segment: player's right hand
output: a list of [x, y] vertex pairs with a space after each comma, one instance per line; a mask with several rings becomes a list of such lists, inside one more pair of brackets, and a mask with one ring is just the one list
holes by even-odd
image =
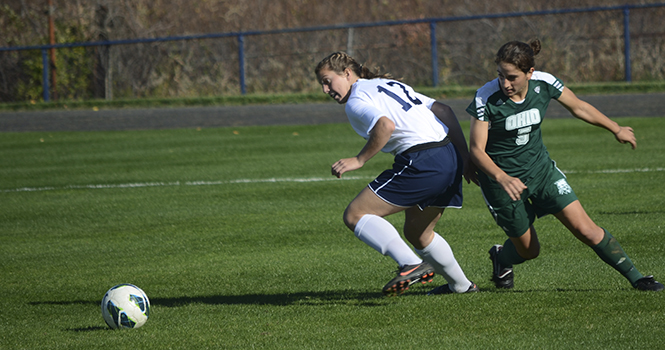
[[521, 199], [521, 193], [528, 187], [518, 178], [512, 177], [506, 174], [506, 175], [496, 179], [503, 188], [509, 195], [512, 200], [516, 201]]
[[336, 178], [341, 178], [342, 174], [346, 172], [356, 170], [361, 168], [364, 164], [356, 157], [341, 159], [336, 162], [332, 165], [331, 170], [332, 175], [338, 177]]

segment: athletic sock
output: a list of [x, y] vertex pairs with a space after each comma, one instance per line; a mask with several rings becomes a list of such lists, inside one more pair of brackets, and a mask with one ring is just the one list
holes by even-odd
[[443, 276], [448, 283], [450, 289], [458, 293], [465, 293], [473, 282], [468, 280], [455, 258], [451, 248], [445, 239], [435, 232], [433, 241], [421, 250], [416, 249], [416, 251], [424, 260], [432, 265], [438, 275]]
[[399, 266], [420, 264], [422, 261], [413, 251], [402, 238], [397, 230], [386, 220], [381, 217], [370, 214], [366, 214], [358, 222], [355, 228], [354, 233], [359, 239], [380, 253], [391, 257], [397, 262]]
[[516, 249], [515, 245], [513, 244], [512, 240], [508, 239], [504, 242], [503, 247], [500, 252], [497, 259], [501, 266], [505, 268], [511, 268], [515, 265], [520, 264], [526, 261], [526, 259], [520, 256]]
[[603, 229], [605, 234], [603, 240], [598, 244], [591, 247], [602, 260], [619, 272], [634, 286], [637, 280], [644, 276], [637, 270], [632, 262], [618, 242], [607, 230]]

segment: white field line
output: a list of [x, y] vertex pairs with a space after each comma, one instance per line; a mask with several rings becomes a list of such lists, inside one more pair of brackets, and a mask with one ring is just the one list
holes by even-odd
[[313, 178], [278, 178], [256, 179], [241, 179], [222, 181], [214, 181], [158, 182], [135, 183], [121, 184], [101, 184], [79, 185], [71, 185], [55, 187], [28, 187], [0, 190], [0, 192], [36, 192], [57, 190], [78, 189], [107, 189], [130, 188], [160, 187], [177, 186], [209, 186], [233, 184], [270, 183], [277, 183], [281, 182], [292, 183], [320, 182], [329, 181], [352, 180], [366, 180], [375, 178], [373, 177], [358, 177], [346, 176], [340, 179], [332, 177], [326, 178], [317, 177]]
[[[36, 192], [57, 190], [78, 189], [107, 189], [130, 188], [160, 187], [177, 186], [210, 186], [234, 184], [269, 183], [296, 183], [319, 182], [347, 180], [370, 180], [375, 177], [349, 176], [345, 176], [340, 179], [336, 178], [332, 177], [292, 178], [243, 179], [214, 181], [158, 182], [135, 183], [121, 184], [101, 184], [79, 185], [72, 185], [56, 187], [26, 187], [0, 190], [0, 192], [6, 193], [13, 192]], [[631, 173], [658, 172], [664, 172], [665, 168], [658, 167], [658, 168], [613, 169], [590, 171], [563, 170], [564, 174], [608, 174]]]
[[665, 168], [646, 168], [624, 169], [611, 169], [591, 171], [563, 171], [564, 173], [569, 174], [606, 174], [627, 173], [650, 172], [660, 172], [665, 171]]

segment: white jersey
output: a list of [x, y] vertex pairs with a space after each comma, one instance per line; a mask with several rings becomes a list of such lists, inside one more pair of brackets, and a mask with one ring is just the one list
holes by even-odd
[[395, 123], [395, 129], [382, 151], [393, 155], [398, 154], [417, 144], [441, 141], [447, 136], [448, 127], [441, 123], [430, 109], [436, 100], [416, 92], [409, 85], [393, 80], [375, 78], [377, 79], [360, 79], [353, 84], [351, 93], [345, 107], [346, 114], [353, 128], [359, 135], [367, 140], [370, 132], [381, 117], [385, 116]]

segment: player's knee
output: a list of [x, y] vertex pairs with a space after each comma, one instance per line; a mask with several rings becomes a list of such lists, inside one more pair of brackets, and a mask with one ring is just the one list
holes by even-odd
[[527, 260], [531, 260], [536, 258], [539, 256], [540, 252], [540, 245], [532, 247], [525, 251], [523, 256], [522, 257]]
[[347, 207], [343, 215], [343, 220], [346, 226], [352, 231], [354, 231], [357, 224], [360, 220], [362, 216], [349, 209], [349, 207]]
[[538, 257], [540, 253], [540, 247], [538, 247], [532, 246], [528, 248], [518, 249], [517, 254], [518, 252], [519, 256], [526, 260], [530, 260], [534, 259]]
[[512, 242], [515, 244], [518, 254], [523, 258], [527, 260], [531, 260], [537, 258], [540, 253], [540, 245], [535, 228], [532, 225], [523, 236], [518, 240]]
[[415, 246], [419, 246], [420, 237], [422, 234], [422, 232], [418, 232], [415, 230], [411, 229], [405, 225], [404, 228], [404, 236], [408, 242]]
[[423, 232], [422, 230], [418, 230], [408, 229], [405, 227], [404, 231], [404, 235], [407, 241], [415, 248], [421, 250], [423, 249], [431, 243], [435, 232], [431, 231]]

